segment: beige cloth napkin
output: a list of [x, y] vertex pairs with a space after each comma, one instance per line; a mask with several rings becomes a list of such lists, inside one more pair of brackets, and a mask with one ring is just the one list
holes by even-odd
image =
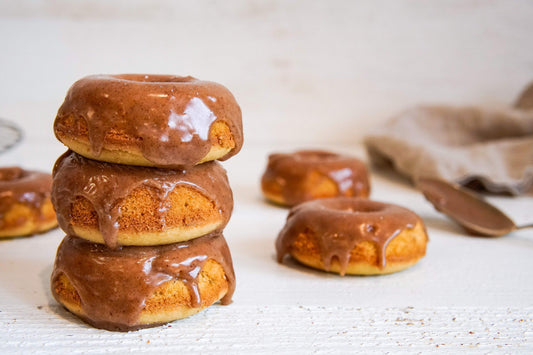
[[476, 107], [421, 106], [410, 109], [393, 118], [383, 126], [365, 138], [366, 148], [373, 163], [380, 164], [387, 162], [400, 172], [414, 180], [420, 177], [437, 177], [462, 184], [479, 185], [489, 191], [498, 193], [523, 194], [533, 187], [533, 84], [517, 100], [514, 108], [496, 110]]

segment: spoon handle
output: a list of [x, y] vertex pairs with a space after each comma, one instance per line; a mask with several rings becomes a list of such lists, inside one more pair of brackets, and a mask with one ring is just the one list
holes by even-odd
[[533, 223], [524, 225], [518, 226], [516, 226], [516, 229], [520, 229], [531, 228], [533, 227]]

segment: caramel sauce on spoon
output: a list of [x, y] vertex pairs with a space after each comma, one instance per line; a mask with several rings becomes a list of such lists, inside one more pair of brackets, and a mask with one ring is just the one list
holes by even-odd
[[437, 210], [447, 215], [461, 225], [470, 232], [486, 236], [501, 236], [520, 228], [530, 227], [530, 225], [524, 226], [518, 226], [503, 212], [477, 195], [458, 185], [443, 180], [432, 178], [420, 178], [417, 182], [418, 189], [422, 191], [427, 200], [431, 202]]

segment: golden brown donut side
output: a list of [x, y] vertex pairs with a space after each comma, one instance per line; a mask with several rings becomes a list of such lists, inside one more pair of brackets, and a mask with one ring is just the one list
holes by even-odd
[[289, 254], [302, 263], [318, 269], [345, 274], [384, 274], [399, 271], [413, 265], [426, 254], [427, 234], [422, 220], [414, 213], [404, 208], [394, 205], [356, 198], [339, 197], [312, 201], [301, 204], [291, 209], [286, 224], [280, 233], [276, 242], [278, 261], [282, 261], [285, 255]]
[[224, 228], [230, 218], [233, 207], [233, 197], [225, 171], [218, 162], [210, 162], [185, 170], [178, 170], [138, 167], [106, 163], [87, 159], [73, 152], [68, 152], [59, 158], [54, 169], [53, 202], [57, 212], [60, 227], [68, 233], [98, 243], [105, 243], [112, 248], [121, 245], [155, 245], [173, 243], [192, 239]]
[[162, 246], [142, 247], [125, 247], [120, 250], [114, 250], [73, 237], [66, 236], [59, 247], [51, 280], [52, 292], [57, 301], [88, 323], [99, 328], [124, 331], [154, 326], [191, 315], [220, 300], [224, 304], [230, 304], [235, 285], [235, 281], [231, 257], [226, 242], [221, 234], [212, 234], [187, 242]]
[[29, 235], [46, 231], [57, 226], [56, 216], [50, 199], [52, 180], [51, 174], [25, 170], [18, 167], [5, 167], [0, 169], [0, 238], [16, 237]]
[[291, 206], [307, 201], [322, 198], [339, 196], [360, 197], [368, 197], [370, 192], [370, 185], [366, 166], [358, 159], [324, 151], [308, 150], [287, 154], [278, 153], [269, 155], [267, 166], [261, 180], [261, 185], [264, 196], [269, 200], [280, 205]]
[[54, 130], [56, 137], [71, 149], [88, 158], [122, 164], [174, 168], [189, 167], [199, 163], [216, 159], [225, 160], [238, 153], [242, 146], [242, 116], [241, 111], [232, 94], [222, 85], [193, 78], [165, 75], [126, 75], [96, 75], [85, 77], [78, 81], [70, 88], [54, 122]]

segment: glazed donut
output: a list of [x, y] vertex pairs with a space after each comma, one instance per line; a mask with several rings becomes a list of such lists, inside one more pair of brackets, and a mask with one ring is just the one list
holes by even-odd
[[69, 235], [75, 235], [96, 243], [103, 243], [112, 248], [122, 245], [154, 245], [174, 243], [187, 240], [223, 229], [229, 220], [233, 207], [233, 197], [224, 168], [216, 161], [205, 163], [186, 170], [177, 170], [131, 166], [101, 162], [89, 159], [68, 150], [56, 163], [53, 174], [52, 201], [56, 211], [60, 227]]
[[291, 206], [310, 200], [338, 196], [368, 197], [370, 192], [368, 173], [364, 164], [355, 158], [324, 151], [312, 150], [305, 150], [287, 154], [278, 153], [269, 155], [266, 170], [262, 176], [261, 185], [264, 196], [269, 200], [280, 205]]
[[338, 197], [305, 202], [291, 209], [284, 227], [277, 238], [276, 247], [279, 263], [288, 253], [302, 264], [321, 270], [343, 274], [357, 274], [364, 275], [393, 273], [414, 265], [425, 254], [428, 237], [423, 222], [416, 214], [402, 207], [360, 198]]
[[222, 304], [229, 304], [235, 287], [235, 278], [229, 249], [222, 234], [211, 234], [190, 241], [162, 246], [140, 247], [124, 247], [119, 250], [110, 249], [100, 244], [91, 243], [77, 237], [67, 236], [59, 246], [51, 279], [51, 290], [55, 299], [73, 313], [94, 327], [112, 330], [125, 331], [154, 326], [192, 315], [220, 300]]
[[69, 148], [86, 157], [97, 160], [121, 164], [173, 168], [189, 167], [200, 163], [217, 159], [224, 160], [238, 153], [242, 145], [242, 131], [241, 110], [231, 93], [223, 86], [214, 82], [202, 81], [189, 76], [127, 74], [123, 75], [94, 75], [85, 77], [73, 84], [58, 112], [54, 125], [54, 131], [58, 139]]
[[34, 171], [24, 170], [18, 167], [5, 167], [0, 169], [0, 238], [11, 237], [24, 236], [46, 231], [57, 226], [56, 216], [50, 198], [52, 179], [50, 174]]

